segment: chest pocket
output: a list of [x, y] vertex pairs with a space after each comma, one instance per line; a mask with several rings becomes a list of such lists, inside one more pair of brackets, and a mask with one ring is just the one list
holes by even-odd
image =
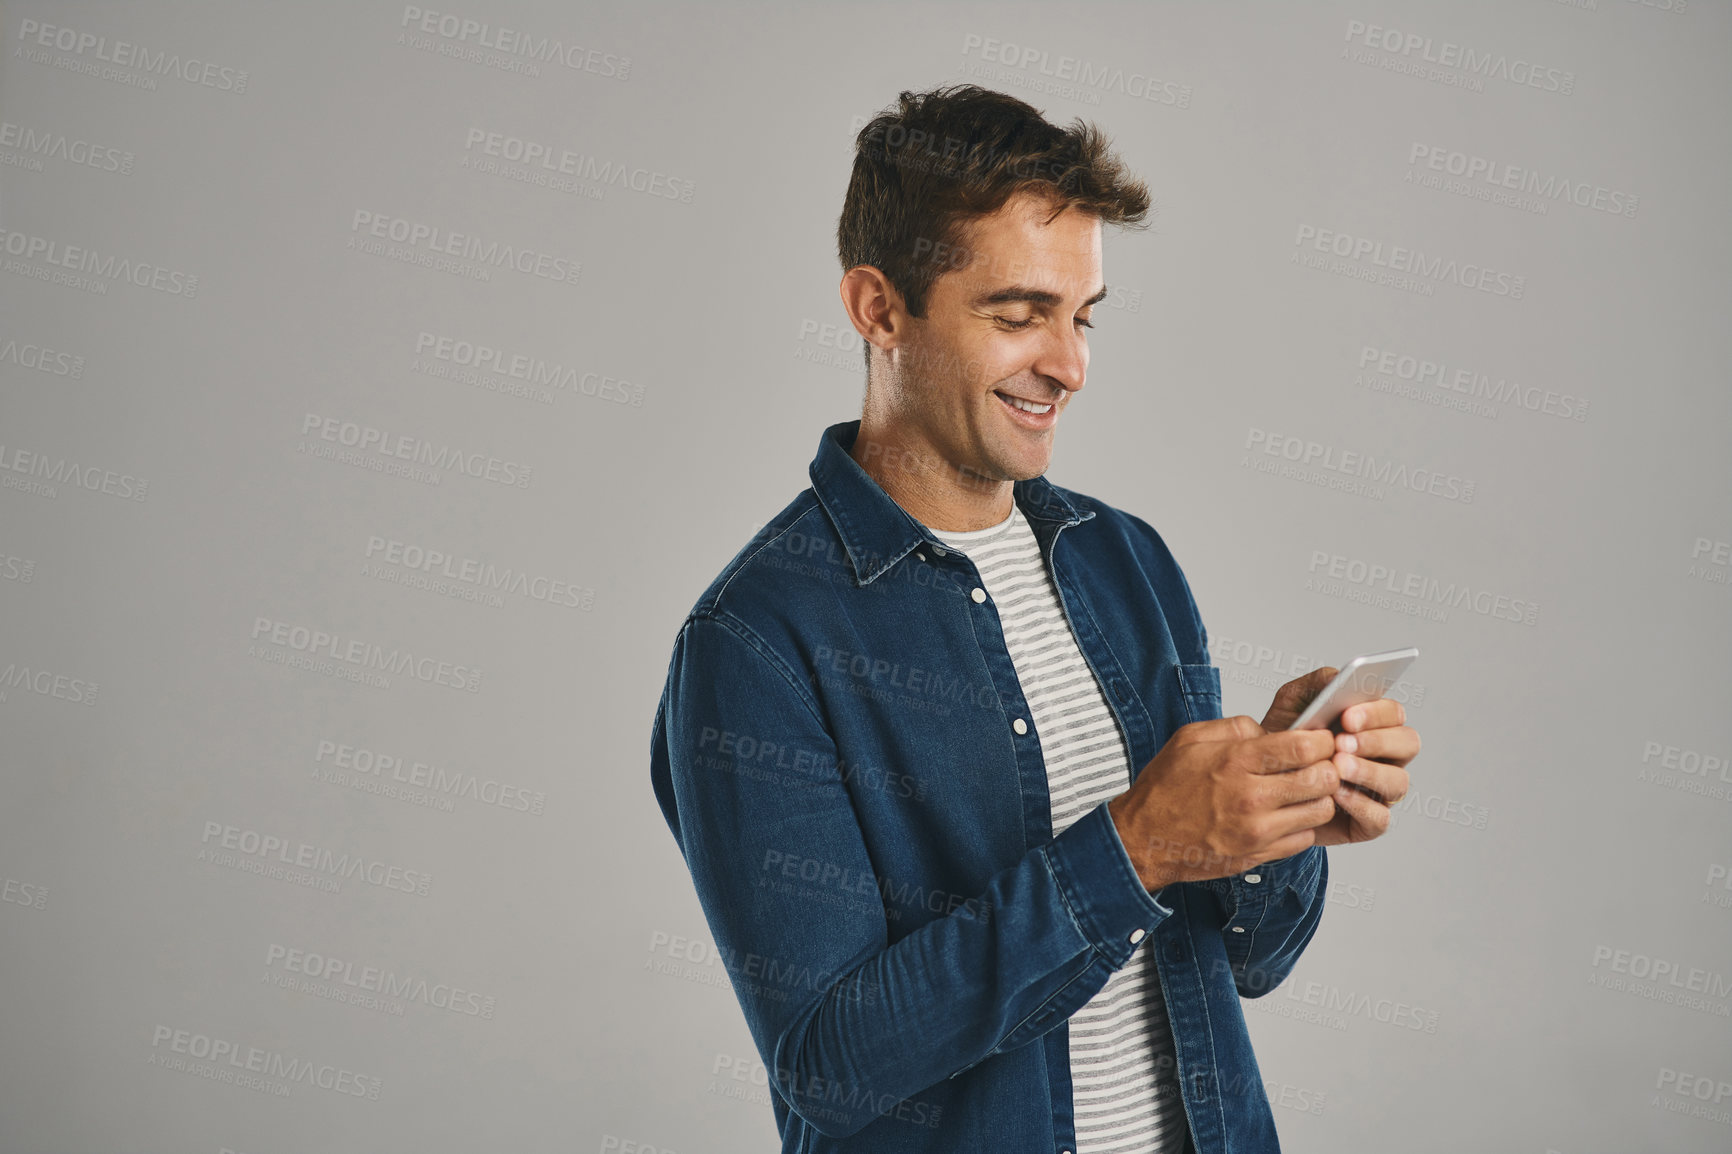
[[1178, 682], [1185, 708], [1187, 722], [1219, 719], [1222, 715], [1220, 673], [1218, 668], [1210, 664], [1194, 664], [1180, 663], [1175, 665]]

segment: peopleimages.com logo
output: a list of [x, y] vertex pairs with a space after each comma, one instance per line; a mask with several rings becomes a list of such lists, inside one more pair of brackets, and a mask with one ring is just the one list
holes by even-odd
[[[124, 40], [114, 39], [66, 26], [44, 23], [26, 18], [20, 22], [17, 39], [25, 51], [49, 49], [71, 54], [61, 65], [71, 71], [96, 75], [104, 79], [121, 79], [112, 73], [114, 68], [131, 69], [145, 75], [136, 79], [140, 87], [155, 88], [154, 77], [172, 77], [193, 85], [239, 94], [247, 91], [248, 71], [168, 50], [154, 50], [147, 46]], [[49, 62], [33, 56], [39, 62]]]
[[1430, 295], [1430, 285], [1441, 282], [1519, 301], [1525, 294], [1526, 277], [1472, 262], [1463, 262], [1399, 244], [1299, 223], [1294, 238], [1294, 259], [1311, 267], [1323, 267], [1317, 258], [1303, 259], [1306, 249], [1354, 263], [1341, 271], [1367, 279], [1378, 279]]
[[[1573, 95], [1576, 77], [1575, 72], [1545, 65], [1520, 57], [1354, 19], [1346, 21], [1343, 55], [1360, 63], [1372, 64], [1429, 79], [1443, 79], [1441, 71], [1474, 81], [1475, 90], [1483, 90], [1483, 81], [1493, 79], [1564, 95]], [[1363, 49], [1387, 54], [1384, 60], [1372, 59]]]
[[306, 1084], [335, 1093], [376, 1101], [381, 1095], [382, 1079], [337, 1065], [307, 1060], [270, 1047], [256, 1046], [200, 1032], [159, 1024], [153, 1029], [150, 1064], [252, 1088], [265, 1089], [286, 1097], [294, 1084]]

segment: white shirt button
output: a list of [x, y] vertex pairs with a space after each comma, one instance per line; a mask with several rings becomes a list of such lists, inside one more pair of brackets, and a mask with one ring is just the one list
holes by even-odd
[[1015, 718], [1012, 723], [1013, 730], [1019, 735], [1027, 734], [1028, 729], [1028, 724], [1021, 718]]
[[926, 560], [924, 553], [920, 552], [917, 549], [916, 555], [919, 560], [923, 562]]
[[935, 545], [931, 547], [936, 556], [942, 557], [946, 555], [947, 551], [944, 547]]
[[1136, 928], [1129, 936], [1130, 943], [1134, 945], [1140, 942], [1146, 935], [1146, 931], [1141, 928]]
[[1244, 876], [1246, 882], [1254, 884], [1260, 882], [1261, 878], [1260, 874], [1251, 873]]
[[1242, 933], [1246, 932], [1243, 926], [1233, 926], [1232, 929], [1234, 933]]
[[977, 587], [972, 590], [970, 595], [973, 601], [978, 604], [983, 603], [986, 599], [986, 592], [981, 588]]

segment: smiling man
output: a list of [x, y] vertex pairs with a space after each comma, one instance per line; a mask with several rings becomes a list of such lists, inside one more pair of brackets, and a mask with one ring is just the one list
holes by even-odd
[[1134, 515], [1046, 480], [1057, 423], [1085, 383], [1092, 312], [1103, 298], [1101, 226], [1140, 224], [1149, 198], [1087, 124], [1060, 130], [1016, 98], [965, 85], [901, 98], [861, 131], [838, 232], [842, 303], [866, 345], [868, 376], [862, 418], [825, 429], [804, 490], [733, 558], [691, 609], [678, 634], [652, 733], [652, 781], [766, 1070], [783, 1151], [1093, 1154], [1278, 1151], [1276, 1130], [1240, 1006], [1284, 979], [1319, 925], [1328, 878], [1325, 848], [1381, 836], [1420, 742], [1394, 701], [1354, 706], [1337, 733], [1286, 728], [1335, 670], [1322, 668], [1282, 687], [1262, 721], [1220, 717], [1220, 684], [1190, 587], [1157, 531]]
[[[867, 343], [869, 380], [861, 425], [850, 454], [911, 514], [933, 526], [973, 529], [1001, 522], [1012, 507], [1011, 482], [1039, 477], [1048, 467], [1059, 413], [1083, 384], [1088, 362], [1087, 330], [1093, 308], [1108, 294], [1101, 282], [1101, 218], [1037, 186], [1012, 192], [998, 211], [982, 219], [944, 221], [964, 239], [914, 240], [916, 277], [947, 269], [949, 274], [914, 289], [925, 301], [905, 299], [884, 271], [862, 259], [847, 269], [841, 284], [843, 304]], [[1120, 190], [1123, 202], [1099, 206], [1124, 224], [1146, 213], [1146, 194], [1134, 186]], [[883, 242], [843, 224], [844, 265]], [[882, 353], [873, 372], [872, 351]]]

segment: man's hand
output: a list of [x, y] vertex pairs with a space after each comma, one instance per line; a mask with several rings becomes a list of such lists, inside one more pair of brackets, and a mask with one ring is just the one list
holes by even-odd
[[[1325, 846], [1357, 843], [1380, 837], [1390, 826], [1389, 808], [1408, 793], [1409, 779], [1406, 767], [1421, 749], [1418, 733], [1405, 725], [1404, 706], [1387, 698], [1351, 706], [1331, 728], [1337, 748], [1333, 758], [1342, 784], [1333, 796], [1336, 811], [1331, 819], [1316, 829], [1316, 844]], [[1339, 671], [1324, 666], [1280, 687], [1262, 724], [1266, 730], [1286, 730], [1310, 701]]]
[[1418, 732], [1405, 725], [1404, 706], [1386, 698], [1351, 706], [1341, 717], [1342, 733], [1334, 734], [1337, 750], [1333, 759], [1343, 783], [1334, 796], [1337, 812], [1331, 820], [1316, 829], [1316, 844], [1326, 846], [1362, 842], [1381, 836], [1390, 826], [1390, 806], [1404, 798], [1410, 786], [1406, 767], [1421, 749]]
[[1340, 776], [1334, 759], [1338, 738], [1326, 729], [1270, 733], [1247, 716], [1191, 723], [1179, 728], [1139, 774], [1130, 789], [1107, 803], [1118, 833], [1146, 889], [1153, 892], [1173, 882], [1230, 876], [1270, 860], [1291, 856], [1317, 843], [1317, 834], [1335, 817]]
[[1325, 688], [1339, 671], [1333, 667], [1321, 667], [1284, 684], [1278, 689], [1261, 725], [1266, 731], [1275, 732], [1287, 730], [1313, 698]]

